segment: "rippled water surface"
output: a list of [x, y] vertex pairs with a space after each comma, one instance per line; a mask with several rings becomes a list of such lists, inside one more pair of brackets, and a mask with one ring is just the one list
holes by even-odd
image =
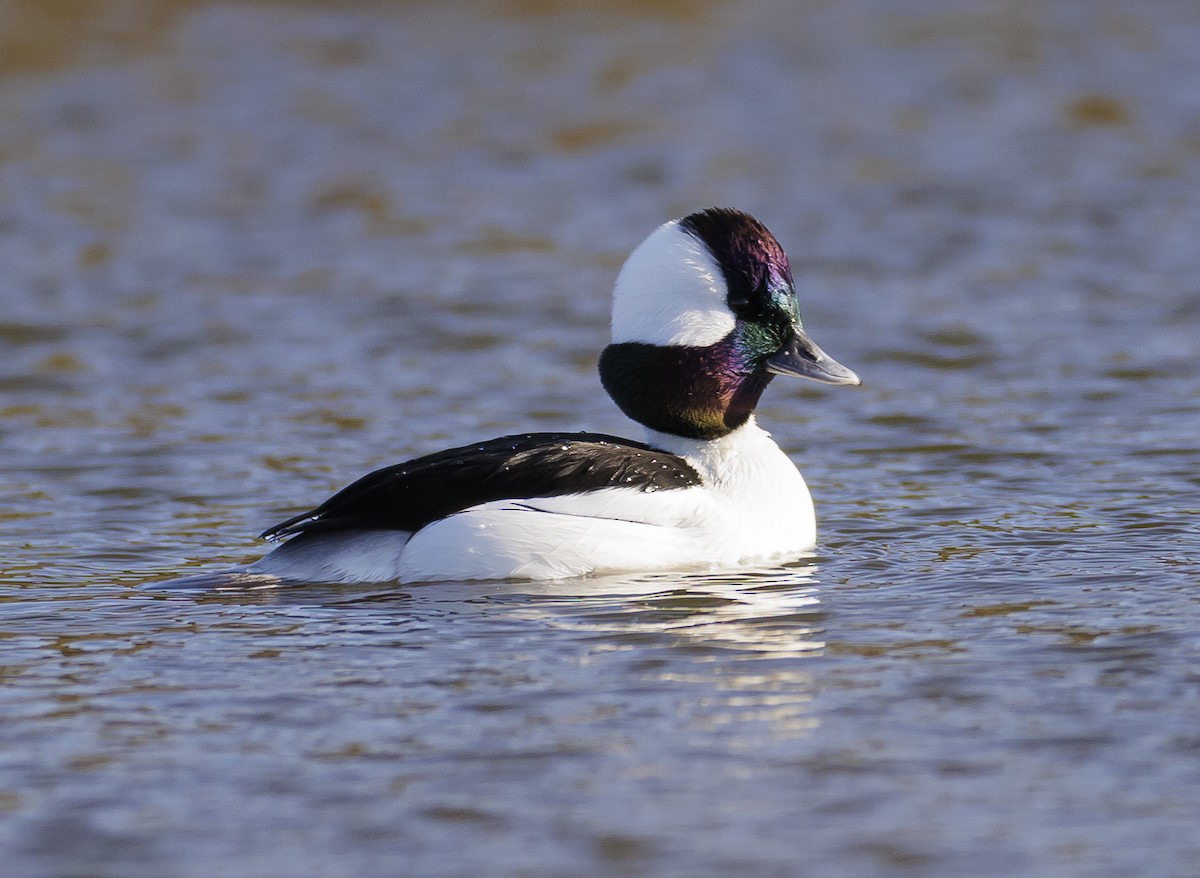
[[[1200, 72], [1200, 8], [1188, 3], [605, 3], [585, 4], [102, 3], [0, 5], [0, 828], [4, 874], [17, 876], [1194, 876], [1200, 874]], [[861, 391], [774, 383], [760, 417], [803, 469], [817, 499], [822, 541], [815, 557], [726, 577], [662, 574], [562, 582], [321, 587], [202, 594], [153, 591], [154, 582], [258, 556], [254, 534], [375, 467], [451, 444], [529, 429], [629, 430], [595, 379], [615, 269], [658, 222], [712, 204], [736, 205], [763, 218], [792, 254], [807, 326], [822, 346], [867, 379]]]

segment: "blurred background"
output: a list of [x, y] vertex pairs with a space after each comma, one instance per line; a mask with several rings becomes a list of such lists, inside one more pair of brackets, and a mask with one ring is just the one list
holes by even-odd
[[[793, 875], [798, 866], [837, 875], [1182, 875], [1200, 872], [1197, 490], [1200, 485], [1200, 5], [1186, 0], [834, 0], [710, 2], [225, 2], [2, 0], [0, 19], [0, 647], [4, 652], [0, 844], [19, 875], [395, 874], [396, 861], [428, 875]], [[811, 564], [725, 580], [600, 587], [327, 592], [166, 600], [132, 587], [258, 556], [254, 534], [376, 467], [448, 445], [524, 430], [632, 431], [600, 390], [594, 360], [606, 341], [610, 286], [626, 254], [660, 222], [715, 204], [760, 217], [790, 253], [807, 329], [826, 351], [865, 377], [861, 392], [772, 384], [760, 418], [801, 466], [817, 500], [823, 545]]]

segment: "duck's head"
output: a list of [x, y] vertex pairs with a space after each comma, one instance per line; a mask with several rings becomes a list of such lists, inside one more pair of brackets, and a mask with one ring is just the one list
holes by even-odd
[[777, 374], [801, 377], [829, 384], [860, 385], [859, 377], [824, 353], [803, 331], [788, 258], [772, 234], [754, 218], [737, 210], [713, 208], [662, 225], [634, 250], [621, 270], [614, 289], [611, 344], [603, 351], [599, 366], [603, 386], [625, 414], [653, 430], [691, 438], [713, 439], [731, 432], [747, 422], [768, 382]]

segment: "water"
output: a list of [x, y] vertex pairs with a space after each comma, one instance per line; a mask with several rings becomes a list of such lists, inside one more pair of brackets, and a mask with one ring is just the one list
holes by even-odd
[[[0, 852], [13, 876], [793, 876], [1192, 876], [1200, 874], [1200, 442], [1200, 198], [1200, 11], [1190, 3], [763, 3], [731, 5], [514, 3], [502, 6], [112, 4], [105, 10], [13, 3], [0, 8], [0, 469], [4, 481], [0, 631]], [[661, 221], [710, 204], [736, 205], [764, 219], [791, 253], [811, 334], [868, 382], [859, 392], [774, 382], [760, 416], [805, 472], [817, 501], [822, 541], [815, 557], [735, 576], [655, 575], [560, 582], [306, 588], [202, 595], [153, 592], [141, 586], [259, 555], [253, 535], [374, 467], [456, 443], [534, 428], [628, 431], [595, 379], [613, 275], [628, 250]]]

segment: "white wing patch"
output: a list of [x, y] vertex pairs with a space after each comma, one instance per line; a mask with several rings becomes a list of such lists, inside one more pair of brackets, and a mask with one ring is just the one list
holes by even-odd
[[680, 228], [678, 220], [662, 225], [632, 252], [618, 276], [613, 293], [612, 338], [613, 343], [636, 342], [659, 345], [706, 346], [723, 339], [735, 327], [735, 319], [726, 304], [727, 291], [723, 274], [705, 245]]

